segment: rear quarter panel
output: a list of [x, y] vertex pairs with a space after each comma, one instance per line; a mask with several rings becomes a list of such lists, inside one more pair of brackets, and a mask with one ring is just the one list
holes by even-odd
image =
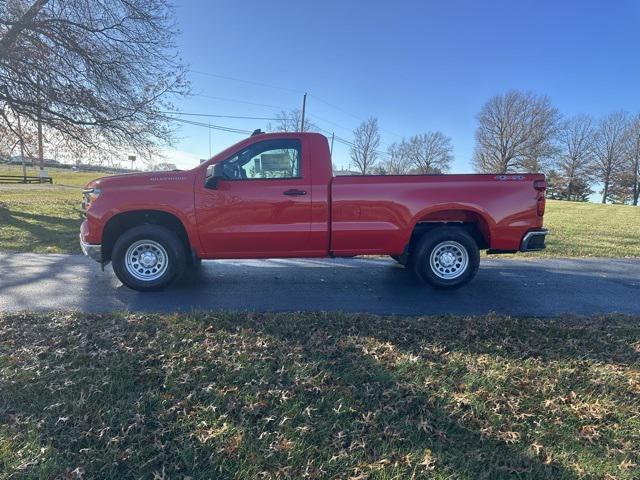
[[537, 216], [536, 205], [537, 193], [533, 186], [534, 180], [543, 180], [544, 176], [540, 174], [486, 175], [465, 175], [367, 176], [352, 176], [334, 177], [332, 184], [332, 228], [331, 247], [333, 253], [339, 255], [368, 254], [401, 254], [410, 239], [411, 233], [417, 223], [429, 221], [466, 221], [479, 218], [490, 249], [518, 249], [522, 238], [529, 229], [542, 227], [542, 217]]

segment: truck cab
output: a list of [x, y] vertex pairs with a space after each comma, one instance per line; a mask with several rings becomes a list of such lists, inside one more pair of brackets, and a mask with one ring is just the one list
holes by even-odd
[[257, 135], [230, 155], [215, 160], [200, 171], [194, 186], [195, 210], [202, 249], [203, 258], [231, 258], [312, 257], [327, 256], [330, 248], [329, 235], [329, 191], [332, 175], [328, 145], [325, 137], [318, 134]]

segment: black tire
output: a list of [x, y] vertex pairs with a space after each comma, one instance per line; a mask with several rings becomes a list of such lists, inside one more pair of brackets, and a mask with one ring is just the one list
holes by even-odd
[[405, 254], [399, 255], [391, 255], [390, 257], [394, 260], [401, 265], [406, 266], [408, 263], [408, 256], [405, 252]]
[[[146, 224], [129, 229], [118, 238], [113, 248], [112, 261], [114, 271], [119, 280], [129, 288], [140, 291], [149, 291], [162, 289], [182, 274], [186, 261], [185, 248], [175, 233], [161, 226]], [[144, 242], [145, 240], [150, 241], [150, 245], [159, 244], [166, 254], [166, 259], [162, 259], [165, 263], [156, 262], [163, 268], [157, 269], [158, 278], [146, 279], [137, 278], [128, 269], [126, 259], [128, 249], [138, 242]], [[144, 276], [144, 266], [139, 266], [138, 271]], [[130, 268], [136, 270], [134, 263]], [[159, 258], [165, 256], [160, 254]]]
[[[472, 280], [475, 276], [479, 267], [480, 259], [480, 252], [477, 244], [471, 235], [461, 227], [440, 227], [424, 234], [420, 239], [412, 256], [412, 267], [417, 276], [426, 282], [437, 288], [454, 288], [462, 286]], [[433, 265], [431, 259], [434, 249], [447, 255], [446, 259], [435, 252]], [[445, 264], [443, 260], [454, 262], [450, 265]], [[466, 266], [464, 260], [466, 252]], [[452, 275], [452, 278], [445, 278]]]
[[186, 265], [190, 267], [196, 268], [200, 268], [202, 264], [202, 259], [192, 254], [193, 255], [188, 255], [186, 259]]

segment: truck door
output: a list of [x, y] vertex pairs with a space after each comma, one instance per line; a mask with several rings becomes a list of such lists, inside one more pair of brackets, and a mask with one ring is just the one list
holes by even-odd
[[[302, 256], [308, 253], [311, 230], [311, 198], [310, 183], [311, 167], [304, 157], [301, 140], [280, 138], [258, 141], [232, 155], [215, 168], [216, 178], [211, 182], [195, 180], [195, 206], [200, 239], [207, 256], [213, 258], [252, 258]], [[214, 174], [214, 167], [210, 166], [206, 173], [210, 177]]]

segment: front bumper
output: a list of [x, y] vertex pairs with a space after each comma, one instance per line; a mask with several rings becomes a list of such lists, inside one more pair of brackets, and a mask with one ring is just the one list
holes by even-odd
[[88, 244], [83, 241], [82, 234], [79, 238], [81, 248], [84, 255], [85, 255], [102, 264], [102, 253], [100, 244]]
[[521, 252], [536, 251], [542, 250], [546, 248], [545, 242], [546, 236], [549, 232], [546, 228], [537, 230], [529, 231], [523, 238], [520, 249]]

